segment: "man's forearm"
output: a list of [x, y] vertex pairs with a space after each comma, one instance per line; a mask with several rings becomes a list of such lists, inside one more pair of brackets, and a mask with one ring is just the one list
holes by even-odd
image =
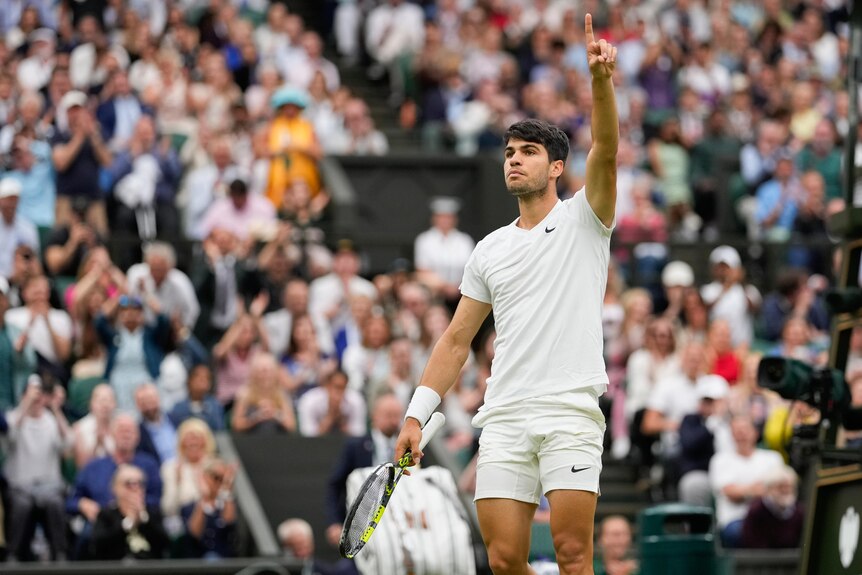
[[619, 138], [619, 122], [612, 78], [592, 78], [592, 111], [591, 116], [592, 138], [592, 150], [602, 156], [616, 156]]

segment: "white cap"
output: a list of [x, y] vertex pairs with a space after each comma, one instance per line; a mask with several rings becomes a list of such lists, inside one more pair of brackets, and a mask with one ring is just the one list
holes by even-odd
[[732, 268], [737, 268], [741, 266], [741, 259], [737, 250], [730, 246], [726, 245], [721, 245], [723, 246], [716, 247], [710, 254], [709, 258], [710, 264], [715, 265], [721, 263], [725, 264]]
[[668, 287], [680, 286], [683, 287], [691, 287], [694, 283], [694, 273], [690, 265], [682, 261], [672, 261], [665, 266], [662, 272], [661, 279], [663, 286]]
[[729, 392], [729, 385], [726, 379], [719, 375], [712, 374], [708, 375], [704, 375], [698, 378], [696, 384], [696, 391], [698, 396], [702, 399], [707, 398], [716, 400], [725, 398]]
[[86, 106], [88, 100], [87, 96], [82, 91], [73, 90], [66, 93], [61, 99], [59, 104], [59, 108], [65, 111], [74, 106], [78, 106], [82, 107]]
[[457, 214], [461, 206], [461, 202], [458, 198], [446, 196], [440, 196], [432, 199], [430, 205], [431, 212], [435, 214]]
[[28, 39], [30, 42], [43, 41], [52, 43], [56, 43], [56, 33], [50, 28], [43, 27], [35, 30], [29, 34]]
[[0, 180], [0, 198], [4, 198], [16, 196], [20, 196], [21, 190], [21, 183], [16, 179], [8, 177]]

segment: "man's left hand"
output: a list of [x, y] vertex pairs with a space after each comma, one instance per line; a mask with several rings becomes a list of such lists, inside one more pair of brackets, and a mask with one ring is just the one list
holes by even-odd
[[593, 30], [591, 14], [587, 13], [585, 17], [585, 35], [588, 63], [591, 74], [594, 79], [610, 78], [615, 70], [617, 52], [617, 48], [603, 39], [596, 41]]

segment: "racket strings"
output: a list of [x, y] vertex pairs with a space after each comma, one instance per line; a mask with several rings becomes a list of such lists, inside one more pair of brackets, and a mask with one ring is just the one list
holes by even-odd
[[371, 525], [386, 494], [387, 490], [391, 486], [394, 475], [394, 468], [390, 466], [384, 466], [374, 471], [372, 480], [368, 482], [365, 490], [358, 494], [356, 510], [345, 534], [345, 548], [351, 551], [360, 548], [364, 542], [361, 539], [368, 526]]

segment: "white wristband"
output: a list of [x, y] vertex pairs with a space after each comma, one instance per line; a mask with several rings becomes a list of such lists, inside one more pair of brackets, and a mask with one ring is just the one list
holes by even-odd
[[439, 394], [428, 386], [420, 386], [416, 388], [405, 415], [405, 418], [412, 417], [418, 421], [423, 427], [441, 402], [441, 398]]

